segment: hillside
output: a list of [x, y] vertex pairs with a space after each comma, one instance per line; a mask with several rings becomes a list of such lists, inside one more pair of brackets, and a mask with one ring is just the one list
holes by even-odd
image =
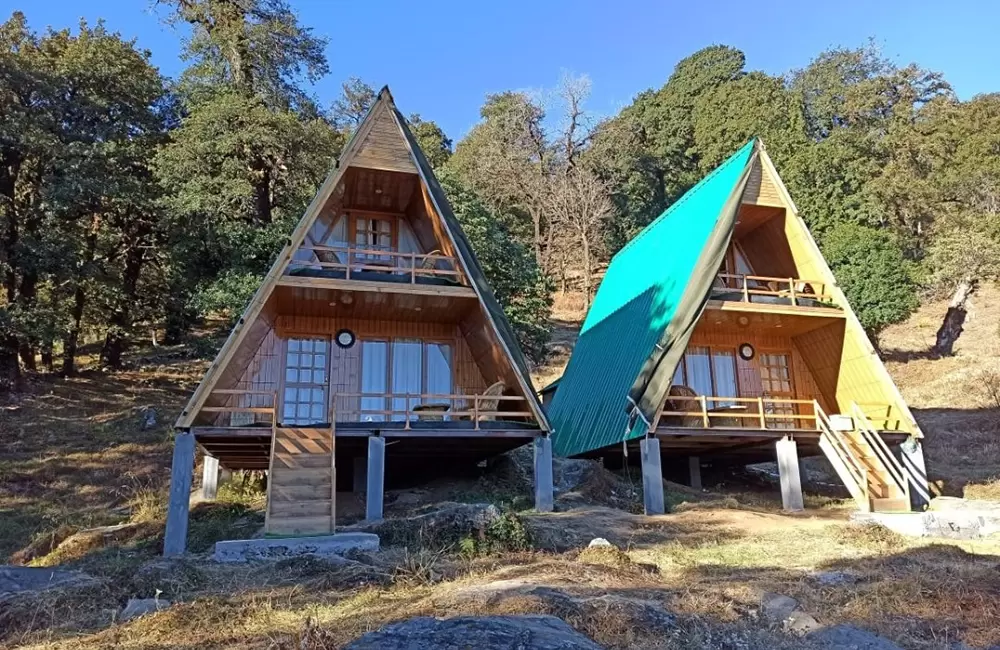
[[[465, 551], [465, 541], [404, 543], [344, 565], [292, 562], [254, 569], [213, 565], [202, 556], [216, 539], [252, 535], [262, 524], [262, 495], [253, 481], [225, 486], [218, 502], [196, 504], [192, 511], [189, 560], [169, 563], [158, 562], [171, 451], [171, 423], [220, 340], [204, 336], [182, 346], [140, 350], [129, 359], [129, 370], [113, 375], [89, 369], [73, 380], [33, 377], [29, 392], [0, 411], [0, 561], [81, 569], [101, 580], [99, 588], [51, 590], [29, 602], [0, 602], [0, 645], [46, 648], [167, 647], [334, 648], [386, 623], [418, 615], [553, 613], [608, 648], [800, 648], [813, 646], [783, 632], [760, 605], [763, 593], [789, 594], [822, 624], [848, 623], [872, 630], [908, 648], [951, 649], [958, 640], [976, 648], [1000, 643], [1000, 613], [995, 606], [997, 541], [933, 542], [905, 539], [879, 528], [857, 528], [846, 523], [844, 503], [810, 494], [805, 516], [782, 515], [773, 491], [731, 484], [700, 493], [672, 484], [667, 487], [674, 513], [659, 518], [636, 515], [637, 476], [588, 470], [586, 481], [559, 499], [556, 513], [541, 516], [524, 510], [531, 490], [502, 473], [444, 480], [425, 488], [388, 495], [386, 512], [403, 526], [411, 510], [437, 501], [491, 502], [513, 510], [513, 527], [490, 533], [490, 550]], [[931, 359], [925, 354], [944, 304], [931, 302], [906, 323], [889, 329], [883, 341], [891, 369], [925, 430], [930, 470], [946, 492], [984, 497], [995, 490], [1000, 457], [996, 412], [986, 408], [981, 375], [997, 363], [1000, 291], [990, 286], [979, 295], [954, 359]], [[554, 356], [534, 377], [539, 384], [558, 376], [572, 347], [582, 305], [571, 296], [557, 302]], [[126, 623], [114, 621], [129, 597], [153, 597], [157, 592], [176, 603], [169, 610]], [[600, 553], [582, 550], [592, 537], [604, 537], [623, 550]], [[673, 623], [655, 623], [661, 607], [671, 612]]]

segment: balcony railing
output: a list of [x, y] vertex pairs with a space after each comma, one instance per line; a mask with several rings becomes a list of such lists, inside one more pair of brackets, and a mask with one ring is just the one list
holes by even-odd
[[718, 281], [712, 288], [711, 299], [747, 303], [770, 304], [813, 307], [837, 307], [832, 302], [833, 296], [827, 292], [826, 284], [818, 281], [793, 278], [781, 278], [765, 276], [719, 273], [717, 277]]
[[815, 400], [760, 397], [679, 396], [671, 395], [667, 399], [666, 407], [660, 414], [658, 426], [667, 426], [689, 428], [713, 428], [777, 430], [784, 429], [812, 430], [817, 428]]
[[504, 419], [517, 419], [533, 417], [533, 413], [527, 408], [527, 399], [521, 396], [473, 394], [427, 394], [360, 392], [356, 393], [339, 393], [334, 396], [334, 416], [337, 422], [402, 422], [404, 430], [411, 428], [411, 423], [421, 421], [467, 422], [473, 429], [478, 430], [482, 422]]
[[456, 257], [442, 254], [438, 252], [426, 253], [406, 253], [389, 250], [349, 246], [314, 246], [302, 246], [302, 250], [314, 253], [315, 260], [293, 260], [294, 267], [300, 269], [329, 270], [342, 272], [345, 279], [358, 278], [362, 272], [364, 279], [372, 279], [372, 275], [384, 274], [406, 278], [412, 285], [422, 281], [446, 281], [456, 284], [464, 284], [464, 276], [461, 271]]
[[225, 398], [231, 403], [218, 406], [203, 406], [200, 413], [215, 414], [217, 426], [237, 428], [262, 425], [329, 426], [330, 422], [402, 422], [404, 431], [410, 429], [413, 422], [466, 422], [465, 428], [480, 429], [483, 422], [507, 419], [533, 418], [534, 414], [528, 409], [526, 398], [519, 396], [476, 394], [431, 394], [364, 392], [334, 394], [326, 416], [327, 421], [305, 424], [300, 421], [291, 423], [274, 406], [280, 403], [275, 391], [263, 391], [228, 389], [215, 389], [211, 394]]

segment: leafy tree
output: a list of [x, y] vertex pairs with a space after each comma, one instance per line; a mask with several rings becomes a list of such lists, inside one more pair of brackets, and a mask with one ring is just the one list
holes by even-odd
[[352, 77], [342, 84], [341, 95], [333, 104], [331, 108], [331, 120], [335, 127], [346, 134], [350, 134], [358, 127], [377, 98], [377, 91], [358, 77]]
[[432, 121], [424, 121], [419, 114], [414, 113], [408, 119], [409, 127], [431, 166], [436, 169], [442, 168], [449, 160], [452, 154], [452, 141], [446, 135], [439, 125]]
[[887, 231], [851, 223], [841, 223], [831, 228], [823, 240], [823, 252], [847, 298], [873, 343], [877, 346], [879, 333], [887, 326], [905, 320], [919, 305], [917, 286], [913, 278], [913, 267], [905, 258], [902, 250]]
[[454, 173], [446, 172], [440, 175], [440, 180], [455, 213], [498, 300], [515, 331], [521, 348], [529, 358], [537, 362], [544, 358], [549, 335], [548, 317], [550, 312], [552, 287], [535, 262], [530, 251], [516, 240], [498, 218], [475, 193], [461, 183]]

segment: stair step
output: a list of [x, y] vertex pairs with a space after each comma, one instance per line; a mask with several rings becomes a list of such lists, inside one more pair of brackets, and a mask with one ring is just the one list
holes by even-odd
[[271, 518], [276, 517], [280, 518], [289, 517], [318, 517], [331, 515], [331, 499], [317, 499], [315, 500], [300, 500], [296, 501], [276, 500], [272, 501], [270, 512]]
[[333, 471], [329, 466], [320, 468], [289, 468], [275, 466], [271, 472], [270, 481], [273, 486], [312, 486], [331, 485]]
[[269, 498], [274, 502], [293, 502], [323, 500], [329, 498], [332, 492], [332, 485], [328, 482], [324, 485], [285, 485], [272, 483], [269, 488]]
[[890, 497], [886, 498], [871, 498], [871, 509], [873, 512], [892, 513], [911, 512], [911, 505], [909, 500], [904, 497]]
[[276, 517], [272, 515], [267, 521], [266, 532], [273, 535], [313, 535], [328, 534], [333, 531], [331, 516], [303, 517]]

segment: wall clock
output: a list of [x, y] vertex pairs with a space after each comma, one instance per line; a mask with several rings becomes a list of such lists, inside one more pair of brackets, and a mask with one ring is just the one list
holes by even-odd
[[740, 358], [748, 361], [754, 358], [755, 350], [753, 346], [749, 343], [741, 343], [738, 349]]
[[342, 348], [346, 349], [352, 347], [357, 339], [355, 335], [350, 329], [341, 329], [336, 334], [334, 338], [337, 345]]

